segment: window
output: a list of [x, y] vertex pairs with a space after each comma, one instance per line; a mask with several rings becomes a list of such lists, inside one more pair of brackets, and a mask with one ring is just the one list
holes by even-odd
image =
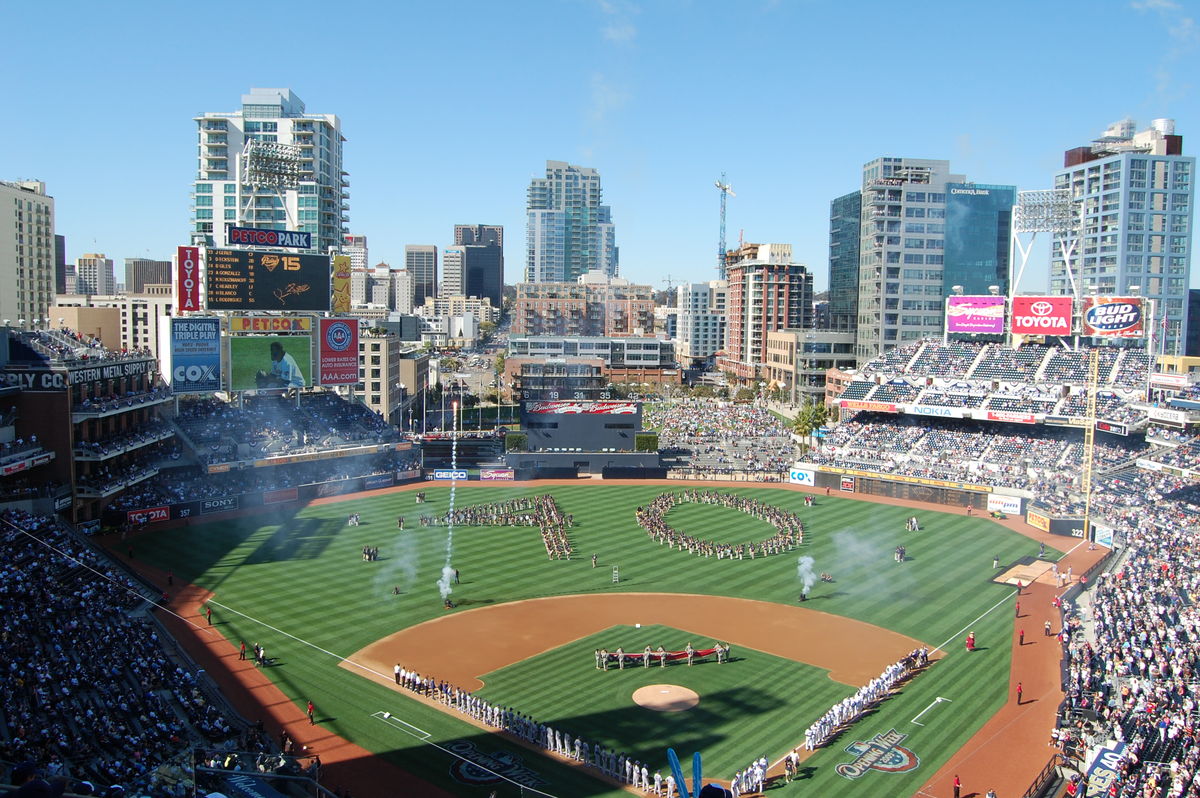
[[198, 183], [195, 187], [195, 193], [206, 193], [211, 194], [213, 188], [212, 184], [204, 183]]
[[905, 197], [905, 201], [910, 202], [926, 202], [926, 194], [923, 192], [906, 192]]
[[198, 196], [194, 198], [197, 207], [211, 207], [213, 204], [213, 196]]
[[197, 209], [196, 214], [196, 219], [206, 219], [211, 220], [213, 217], [213, 213], [211, 209]]
[[230, 221], [236, 221], [236, 210], [232, 209], [225, 209], [224, 212], [224, 219]]
[[924, 218], [926, 214], [926, 208], [909, 207], [904, 211], [907, 218]]
[[946, 197], [945, 193], [932, 192], [928, 194], [928, 202], [942, 204], [946, 203]]
[[905, 248], [914, 249], [921, 248], [925, 248], [925, 240], [917, 238], [906, 238], [904, 241]]
[[235, 194], [237, 189], [236, 185], [232, 183], [228, 183], [224, 185], [224, 194]]
[[907, 253], [904, 256], [904, 263], [914, 265], [923, 264], [923, 257], [921, 254]]
[[922, 223], [917, 223], [911, 222], [905, 224], [905, 233], [925, 233], [926, 226]]

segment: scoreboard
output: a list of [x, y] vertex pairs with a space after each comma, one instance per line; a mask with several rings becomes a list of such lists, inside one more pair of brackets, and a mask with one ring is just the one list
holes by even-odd
[[208, 310], [249, 311], [330, 311], [331, 270], [329, 256], [281, 252], [220, 249], [206, 249], [205, 270], [207, 305]]

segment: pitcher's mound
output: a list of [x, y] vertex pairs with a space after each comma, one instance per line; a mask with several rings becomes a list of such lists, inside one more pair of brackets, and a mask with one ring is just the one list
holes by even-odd
[[655, 711], [670, 712], [685, 711], [694, 707], [699, 703], [699, 695], [692, 690], [681, 686], [669, 684], [656, 684], [639, 688], [632, 696], [635, 703], [641, 706]]

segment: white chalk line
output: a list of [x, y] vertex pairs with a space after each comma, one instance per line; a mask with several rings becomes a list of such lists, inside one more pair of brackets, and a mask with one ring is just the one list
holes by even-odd
[[945, 651], [945, 647], [958, 637], [961, 634], [990, 614], [1014, 596], [1020, 593], [1015, 590], [1002, 598], [990, 608], [949, 637], [941, 644], [933, 649], [934, 652], [939, 651]]

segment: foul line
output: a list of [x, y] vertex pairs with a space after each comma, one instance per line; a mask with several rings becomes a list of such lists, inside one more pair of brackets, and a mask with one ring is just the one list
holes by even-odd
[[[408, 729], [401, 728], [399, 729], [423, 741], [428, 741], [432, 736], [430, 733], [402, 720], [388, 712], [384, 711], [378, 711], [371, 714], [371, 717], [391, 724], [400, 724]], [[410, 729], [415, 731], [408, 731]]]
[[945, 646], [949, 644], [963, 632], [968, 630], [972, 626], [976, 624], [1014, 596], [1020, 593], [1014, 590], [1000, 600], [990, 608], [956, 632], [941, 644], [933, 649], [934, 652], [941, 650], [945, 652]]
[[341, 663], [347, 664], [384, 679], [389, 679], [388, 675], [377, 671], [319, 646], [280, 629], [214, 600], [207, 602], [240, 616], [252, 622], [338, 660]]

